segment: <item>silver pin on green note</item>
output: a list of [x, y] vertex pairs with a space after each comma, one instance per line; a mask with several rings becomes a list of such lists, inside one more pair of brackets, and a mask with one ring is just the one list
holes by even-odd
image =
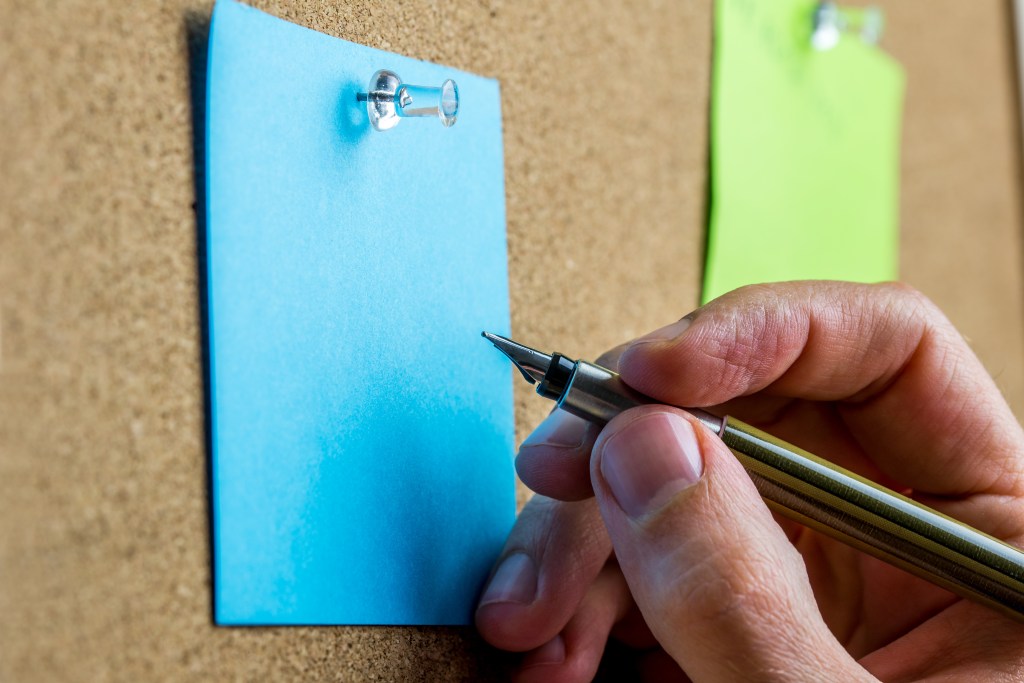
[[837, 3], [830, 1], [821, 1], [816, 4], [812, 16], [811, 46], [817, 51], [827, 51], [836, 47], [845, 33], [859, 35], [861, 40], [867, 45], [877, 45], [881, 39], [884, 28], [884, 15], [879, 7], [853, 8], [840, 7]]

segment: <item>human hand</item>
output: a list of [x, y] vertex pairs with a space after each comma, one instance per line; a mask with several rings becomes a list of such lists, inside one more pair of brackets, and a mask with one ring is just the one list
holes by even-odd
[[[630, 651], [637, 678], [660, 681], [811, 680], [1019, 680], [1024, 673], [1024, 626], [788, 520], [774, 519], [740, 465], [720, 440], [682, 410], [647, 405], [618, 415], [604, 430], [556, 410], [522, 446], [516, 464], [524, 483], [539, 492], [522, 511], [477, 611], [477, 624], [486, 640], [503, 649], [526, 652], [517, 681], [587, 681], [593, 678], [609, 638], [621, 643], [616, 652]], [[903, 286], [814, 282], [749, 287], [724, 296], [681, 321], [617, 350], [597, 362], [617, 368], [628, 385], [667, 404], [706, 408], [741, 419], [1011, 543], [1024, 541], [1024, 434], [987, 373], [947, 319], [922, 296]]]

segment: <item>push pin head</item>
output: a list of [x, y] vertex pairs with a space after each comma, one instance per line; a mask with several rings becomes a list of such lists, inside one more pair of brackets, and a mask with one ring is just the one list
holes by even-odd
[[394, 128], [402, 117], [429, 117], [436, 116], [444, 127], [450, 127], [456, 122], [459, 105], [458, 88], [453, 80], [448, 79], [439, 87], [428, 87], [403, 84], [397, 74], [388, 70], [379, 70], [371, 77], [367, 93], [358, 93], [357, 100], [366, 102], [369, 119], [375, 129], [381, 131]]
[[875, 45], [880, 41], [884, 26], [884, 18], [881, 10], [875, 6], [862, 9], [840, 8], [835, 2], [823, 1], [817, 3], [813, 14], [812, 25], [811, 44], [817, 51], [826, 51], [836, 47], [843, 33], [859, 33], [862, 41], [870, 45]]

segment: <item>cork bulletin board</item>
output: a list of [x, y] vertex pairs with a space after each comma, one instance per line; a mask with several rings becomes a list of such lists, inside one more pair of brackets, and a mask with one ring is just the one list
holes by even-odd
[[[216, 628], [212, 626], [197, 239], [197, 160], [201, 160], [202, 70], [211, 3], [204, 0], [0, 2], [0, 466], [0, 681], [297, 680], [315, 681], [504, 680], [510, 659], [490, 649], [468, 628]], [[512, 325], [517, 336], [588, 356], [678, 317], [697, 305], [705, 218], [712, 1], [615, 0], [583, 4], [536, 0], [380, 1], [260, 0], [252, 4], [277, 16], [342, 38], [500, 79], [503, 98]], [[949, 313], [995, 377], [1019, 416], [1024, 416], [1024, 292], [1021, 262], [1021, 177], [1010, 3], [997, 0], [887, 0], [886, 48], [905, 66], [908, 80], [902, 154], [902, 274]], [[523, 438], [547, 408], [517, 387], [517, 437]]]

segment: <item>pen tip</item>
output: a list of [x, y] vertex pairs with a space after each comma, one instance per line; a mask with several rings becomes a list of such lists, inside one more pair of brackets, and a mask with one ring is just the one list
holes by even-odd
[[489, 341], [511, 361], [527, 381], [533, 384], [543, 379], [551, 361], [551, 356], [498, 335], [484, 331], [480, 334]]

